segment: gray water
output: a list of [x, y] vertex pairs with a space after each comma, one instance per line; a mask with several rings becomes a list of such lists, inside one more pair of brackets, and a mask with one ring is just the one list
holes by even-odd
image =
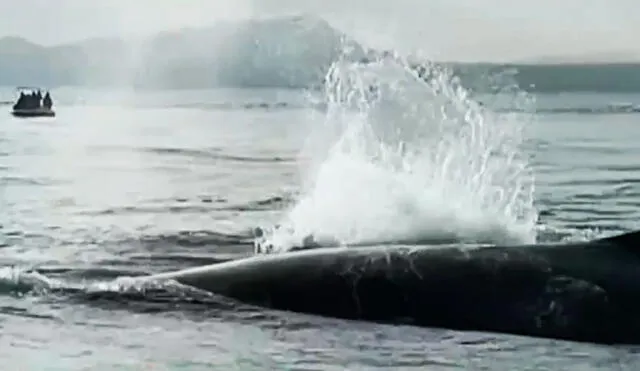
[[[2, 192], [0, 222], [0, 351], [4, 370], [289, 370], [452, 369], [489, 370], [632, 370], [639, 357], [634, 347], [615, 347], [482, 333], [469, 333], [338, 320], [245, 307], [223, 301], [191, 300], [132, 289], [109, 298], [91, 293], [113, 290], [114, 278], [196, 266], [247, 254], [251, 248], [250, 228], [275, 223], [298, 194], [300, 181], [297, 155], [314, 122], [300, 92], [268, 90], [223, 90], [204, 92], [161, 92], [122, 96], [104, 92], [58, 92], [58, 118], [21, 120], [7, 116], [0, 121], [0, 181]], [[542, 230], [552, 230], [556, 239], [593, 238], [636, 228], [640, 213], [640, 164], [640, 115], [601, 109], [611, 102], [640, 102], [640, 95], [569, 94], [537, 97], [540, 112], [530, 127], [528, 143], [536, 178], [536, 200]], [[49, 290], [57, 284], [67, 288], [61, 291]], [[36, 265], [40, 274], [27, 271]]]

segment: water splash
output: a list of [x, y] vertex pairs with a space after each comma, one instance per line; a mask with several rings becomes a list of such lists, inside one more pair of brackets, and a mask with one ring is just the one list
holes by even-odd
[[[394, 243], [449, 243], [458, 241], [481, 243], [534, 242], [537, 216], [533, 203], [533, 174], [521, 147], [528, 116], [522, 114], [500, 115], [473, 100], [452, 74], [440, 67], [428, 65], [417, 68], [396, 56], [387, 56], [377, 61], [363, 64], [342, 60], [335, 62], [327, 75], [325, 92], [328, 109], [322, 126], [314, 130], [304, 148], [303, 157], [310, 159], [303, 172], [303, 195], [281, 222], [279, 227], [266, 232], [256, 246], [270, 246], [267, 250], [278, 252], [305, 245], [312, 237], [314, 245]], [[508, 103], [521, 111], [532, 102], [527, 95], [507, 85], [491, 95], [499, 106]]]

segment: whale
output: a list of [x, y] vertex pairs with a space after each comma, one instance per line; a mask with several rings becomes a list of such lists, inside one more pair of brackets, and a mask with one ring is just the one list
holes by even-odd
[[344, 319], [465, 331], [498, 333], [603, 344], [640, 344], [640, 230], [611, 237], [584, 242], [511, 246], [386, 246], [318, 248], [275, 254], [256, 255], [216, 264], [145, 276], [144, 280], [161, 281], [170, 280], [247, 304], [278, 310]]

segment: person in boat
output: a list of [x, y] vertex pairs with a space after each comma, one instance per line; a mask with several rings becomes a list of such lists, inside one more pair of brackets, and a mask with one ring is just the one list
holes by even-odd
[[37, 109], [41, 107], [41, 95], [39, 91], [34, 91], [32, 95], [33, 95], [33, 106], [36, 110]]
[[52, 108], [53, 103], [49, 92], [47, 91], [43, 99], [43, 107], [49, 110]]
[[27, 98], [27, 96], [23, 93], [25, 92], [20, 92], [19, 98], [18, 99], [14, 105], [13, 107], [14, 111], [16, 109], [23, 109], [25, 105]]

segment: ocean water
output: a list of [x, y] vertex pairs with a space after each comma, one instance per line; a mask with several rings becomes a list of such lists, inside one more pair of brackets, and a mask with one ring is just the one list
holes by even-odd
[[7, 370], [412, 370], [632, 370], [639, 359], [636, 347], [606, 346], [494, 334], [451, 331], [338, 320], [255, 308], [195, 293], [180, 287], [142, 287], [127, 277], [208, 264], [253, 253], [252, 228], [264, 227], [273, 253], [282, 253], [310, 233], [321, 241], [361, 244], [460, 242], [506, 243], [591, 239], [637, 228], [639, 219], [640, 115], [629, 107], [640, 104], [640, 94], [582, 93], [525, 94], [514, 88], [472, 99], [450, 79], [437, 77], [427, 84], [411, 78], [399, 65], [382, 63], [371, 66], [338, 65], [330, 72], [327, 91], [226, 89], [191, 91], [124, 91], [55, 89], [58, 118], [19, 120], [7, 114], [0, 121], [0, 345], [3, 364]]

